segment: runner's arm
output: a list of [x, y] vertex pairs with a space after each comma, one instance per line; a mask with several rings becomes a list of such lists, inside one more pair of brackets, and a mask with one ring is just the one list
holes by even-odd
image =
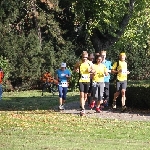
[[71, 74], [69, 70], [68, 69], [68, 74], [67, 72], [66, 76], [68, 79], [71, 77]]
[[105, 76], [109, 75], [108, 71], [109, 71], [106, 67], [105, 65], [104, 72]]
[[89, 64], [88, 72], [92, 74], [96, 72], [95, 71], [93, 63], [91, 64]]
[[109, 66], [108, 73], [111, 73], [112, 66], [111, 65], [111, 61], [109, 61]]
[[94, 65], [92, 65], [90, 73], [94, 75], [96, 75], [96, 68], [95, 70]]
[[74, 68], [74, 71], [79, 73], [79, 71], [80, 61], [79, 61], [75, 64]]
[[117, 62], [115, 62], [112, 67], [111, 72], [111, 73], [116, 74], [118, 73], [118, 70], [116, 70], [117, 64]]

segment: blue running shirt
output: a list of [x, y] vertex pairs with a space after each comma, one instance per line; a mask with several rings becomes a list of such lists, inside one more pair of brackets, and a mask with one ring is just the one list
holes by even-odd
[[[106, 67], [108, 70], [111, 70], [112, 66], [111, 65], [111, 61], [105, 60], [105, 62], [102, 62]], [[109, 82], [110, 78], [110, 73], [109, 75], [104, 77], [104, 82]]]
[[71, 74], [69, 70], [67, 69], [63, 70], [59, 69], [56, 71], [56, 73], [58, 76], [59, 81], [62, 82], [67, 82], [67, 78], [66, 75], [71, 76]]

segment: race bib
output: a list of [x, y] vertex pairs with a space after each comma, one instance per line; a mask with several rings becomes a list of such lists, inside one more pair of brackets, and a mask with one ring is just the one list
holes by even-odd
[[87, 74], [82, 74], [81, 77], [82, 80], [88, 80], [89, 79], [89, 75]]
[[67, 74], [63, 74], [62, 72], [61, 76], [63, 77]]
[[127, 69], [122, 69], [122, 74], [127, 74]]
[[68, 82], [61, 82], [62, 87], [68, 87]]

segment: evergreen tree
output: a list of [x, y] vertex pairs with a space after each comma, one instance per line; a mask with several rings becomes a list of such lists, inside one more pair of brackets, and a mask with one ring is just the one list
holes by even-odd
[[57, 0], [53, 1], [45, 0], [25, 0], [21, 1], [13, 0], [15, 1], [7, 0], [9, 1], [2, 0], [0, 10], [0, 33], [1, 39], [0, 50], [0, 54], [8, 59], [11, 64], [11, 72], [10, 79], [13, 81], [15, 86], [18, 79], [24, 84], [25, 83], [32, 85], [36, 80], [40, 79], [41, 73], [43, 71], [46, 69], [52, 72], [54, 72], [56, 68], [58, 68], [60, 63], [67, 60], [68, 64], [74, 64], [73, 59], [67, 59], [69, 53], [71, 58], [75, 58], [74, 52], [74, 48], [71, 42], [64, 40], [63, 34], [65, 33], [61, 28], [60, 24], [58, 21], [58, 15], [60, 11]]

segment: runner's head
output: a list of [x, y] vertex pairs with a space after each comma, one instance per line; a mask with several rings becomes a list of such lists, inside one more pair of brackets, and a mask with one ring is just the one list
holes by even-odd
[[66, 68], [66, 63], [62, 62], [61, 65], [61, 70], [65, 70]]
[[100, 55], [99, 53], [95, 53], [95, 57], [96, 57]]
[[100, 54], [99, 53], [95, 53], [95, 58], [93, 63], [97, 63], [96, 59]]
[[103, 60], [107, 59], [106, 58], [106, 51], [102, 50], [104, 51], [101, 51], [101, 55]]
[[89, 60], [93, 62], [94, 58], [94, 56], [92, 52], [89, 57]]
[[88, 55], [87, 51], [83, 51], [82, 54], [82, 60], [85, 61], [88, 59]]
[[126, 54], [124, 53], [120, 53], [119, 57], [120, 61], [125, 61], [126, 57]]
[[98, 64], [102, 62], [102, 57], [100, 55], [96, 57], [96, 63]]

